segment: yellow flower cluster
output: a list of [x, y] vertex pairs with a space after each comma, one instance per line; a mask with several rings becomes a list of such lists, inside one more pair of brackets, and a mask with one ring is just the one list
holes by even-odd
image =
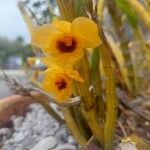
[[34, 29], [32, 33], [32, 42], [35, 46], [40, 47], [43, 51], [46, 57], [42, 59], [43, 62], [48, 68], [45, 73], [45, 78], [43, 83], [43, 87], [47, 92], [52, 93], [55, 99], [61, 102], [68, 100], [70, 96], [71, 98], [72, 92], [72, 81], [75, 80], [73, 81], [83, 82], [78, 72], [74, 70], [73, 69], [73, 64], [79, 60], [80, 59], [81, 59], [84, 54], [84, 49], [87, 48], [93, 48], [99, 45], [100, 43], [100, 39], [99, 39], [97, 26], [92, 20], [85, 17], [79, 17], [75, 19], [74, 19], [72, 23], [65, 21], [56, 20], [51, 24], [47, 24], [40, 27]]

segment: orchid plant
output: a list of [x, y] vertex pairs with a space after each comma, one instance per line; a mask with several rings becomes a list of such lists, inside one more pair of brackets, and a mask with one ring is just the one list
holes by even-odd
[[[45, 65], [46, 69], [42, 73], [43, 79], [40, 83], [36, 84], [43, 91], [51, 97], [56, 104], [60, 107], [64, 115], [64, 119], [78, 143], [83, 147], [91, 137], [97, 141], [100, 146], [106, 150], [110, 150], [114, 149], [115, 131], [118, 109], [119, 105], [117, 95], [117, 88], [124, 90], [131, 98], [137, 95], [139, 91], [139, 81], [135, 74], [135, 67], [128, 46], [128, 42], [122, 29], [124, 25], [122, 18], [125, 14], [126, 21], [130, 27], [140, 40], [142, 41], [143, 35], [141, 28], [138, 22], [141, 19], [148, 31], [150, 28], [150, 5], [146, 1], [146, 9], [141, 3], [136, 0], [114, 0], [110, 1], [98, 0], [57, 0], [57, 5], [54, 7], [58, 7], [60, 15], [55, 14], [53, 7], [49, 1], [47, 4], [51, 18], [50, 22], [42, 25], [35, 24], [33, 21], [34, 17], [31, 12], [27, 9], [23, 3], [19, 2], [19, 7], [30, 31], [32, 45], [35, 53], [40, 49], [42, 54], [39, 60]], [[115, 45], [113, 40], [106, 33], [104, 24], [105, 18], [105, 8], [110, 13], [117, 38], [120, 39], [119, 48]], [[147, 50], [146, 43], [142, 42], [143, 47], [146, 57], [145, 63], [147, 66], [150, 59], [149, 54]], [[29, 58], [29, 63], [33, 66], [35, 58]], [[73, 98], [79, 98], [78, 103], [74, 102]], [[46, 110], [53, 108], [47, 105]], [[130, 62], [128, 66], [126, 61]], [[36, 83], [37, 78], [33, 80]], [[46, 105], [42, 103], [43, 107]]]

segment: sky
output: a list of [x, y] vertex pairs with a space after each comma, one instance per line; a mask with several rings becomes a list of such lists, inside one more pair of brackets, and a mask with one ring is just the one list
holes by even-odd
[[17, 4], [18, 0], [0, 0], [0, 37], [4, 37], [9, 39], [10, 40], [15, 40], [18, 36], [22, 36], [25, 40], [26, 43], [28, 43], [30, 42], [30, 38], [29, 33], [19, 10], [17, 6]]

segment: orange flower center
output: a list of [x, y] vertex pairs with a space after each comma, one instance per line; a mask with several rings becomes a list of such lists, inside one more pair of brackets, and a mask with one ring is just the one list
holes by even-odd
[[57, 85], [58, 90], [62, 90], [66, 88], [67, 84], [67, 81], [66, 83], [65, 79], [62, 78], [62, 79], [57, 80], [55, 83], [56, 87]]
[[70, 36], [64, 36], [63, 38], [58, 40], [56, 46], [59, 51], [65, 53], [73, 52], [76, 48], [77, 44], [77, 42], [74, 37]]

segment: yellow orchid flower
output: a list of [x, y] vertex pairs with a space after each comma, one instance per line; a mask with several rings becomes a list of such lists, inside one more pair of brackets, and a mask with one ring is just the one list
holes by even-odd
[[57, 64], [54, 59], [50, 56], [48, 57], [43, 57], [40, 59], [43, 64], [49, 68], [50, 68]]
[[61, 67], [66, 69], [70, 69], [73, 68], [73, 64], [71, 63], [65, 63], [63, 64], [58, 62], [57, 59], [52, 57], [53, 56], [49, 56], [47, 57], [43, 57], [40, 59], [43, 64], [49, 68], [50, 68], [57, 65]]
[[32, 43], [37, 46], [41, 48], [48, 56], [50, 55], [55, 58], [56, 61], [63, 64], [69, 63], [73, 63], [78, 60], [83, 56], [84, 52], [83, 48], [93, 48], [99, 45], [100, 45], [100, 39], [98, 35], [98, 31], [97, 26], [92, 20], [85, 17], [79, 17], [75, 19], [74, 19], [72, 23], [65, 21], [56, 20], [51, 24], [47, 24], [40, 27], [34, 29], [32, 33]]
[[75, 80], [81, 82], [83, 82], [82, 78], [80, 76], [77, 71], [69, 70], [65, 71], [64, 69], [58, 66], [55, 66], [51, 68], [46, 70], [45, 73], [45, 77], [43, 83], [43, 87], [46, 92], [51, 93], [54, 97], [54, 98], [60, 102], [68, 101], [72, 94], [72, 81]]

